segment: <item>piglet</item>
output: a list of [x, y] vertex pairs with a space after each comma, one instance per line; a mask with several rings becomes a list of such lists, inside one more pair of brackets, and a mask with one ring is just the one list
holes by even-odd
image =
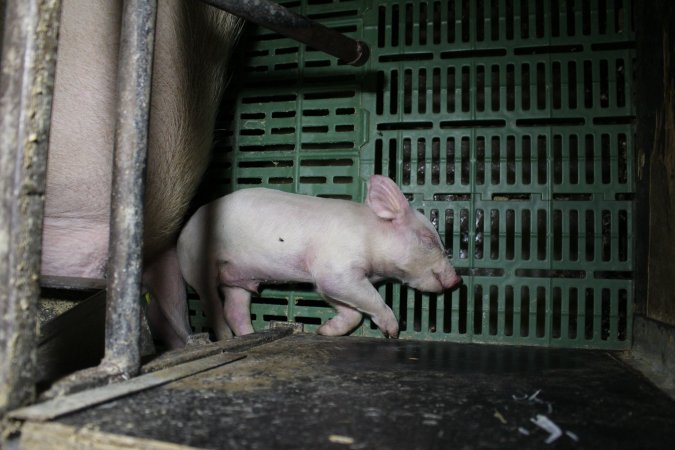
[[[180, 235], [177, 247], [180, 268], [184, 278], [198, 293], [218, 339], [252, 333], [249, 308], [251, 292], [256, 292], [260, 284], [295, 282], [312, 282], [322, 297], [336, 309], [337, 314], [318, 329], [319, 335], [345, 335], [360, 324], [363, 312], [368, 314], [386, 337], [398, 338], [399, 330], [397, 319], [372, 284], [385, 279], [395, 278], [416, 289], [429, 292], [441, 292], [462, 282], [449, 262], [438, 234], [432, 225], [422, 214], [410, 207], [405, 197], [394, 182], [387, 177], [376, 175], [370, 177], [365, 205], [345, 200], [320, 198], [261, 188], [241, 190], [201, 207], [187, 223]], [[220, 298], [221, 293], [224, 297], [224, 306]]]

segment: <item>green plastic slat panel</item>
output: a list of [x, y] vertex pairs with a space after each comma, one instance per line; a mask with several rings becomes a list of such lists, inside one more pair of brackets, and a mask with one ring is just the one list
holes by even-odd
[[[279, 3], [371, 45], [371, 58], [363, 68], [349, 67], [322, 53], [266, 30], [255, 30], [246, 42], [244, 83], [230, 103], [235, 105], [232, 120], [217, 133], [217, 156], [209, 177], [222, 193], [260, 185], [293, 192], [363, 201], [366, 179], [373, 173], [391, 176], [414, 205], [435, 224], [465, 282], [461, 288], [442, 294], [423, 294], [392, 281], [377, 288], [399, 319], [402, 338], [467, 342], [620, 349], [630, 345], [633, 301], [633, 208], [634, 176], [633, 109], [631, 94], [634, 34], [630, 1], [441, 0], [427, 1], [374, 1], [300, 0]], [[308, 285], [263, 289], [251, 306], [254, 329], [264, 329], [271, 319], [302, 322], [311, 332], [335, 313]], [[378, 337], [380, 333], [367, 318], [353, 334]], [[195, 329], [205, 327], [196, 299], [191, 300]]]

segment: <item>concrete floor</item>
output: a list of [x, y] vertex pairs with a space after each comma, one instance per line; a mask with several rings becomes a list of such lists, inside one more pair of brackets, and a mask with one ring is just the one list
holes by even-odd
[[73, 447], [75, 441], [156, 448], [169, 448], [312, 449], [322, 448], [363, 449], [594, 448], [675, 448], [675, 402], [610, 352], [493, 346], [344, 337], [332, 338], [297, 333], [245, 350], [224, 352], [243, 359], [42, 423], [30, 420], [23, 424], [20, 448], [41, 448], [37, 443], [49, 443], [53, 449], [65, 438], [63, 448]]

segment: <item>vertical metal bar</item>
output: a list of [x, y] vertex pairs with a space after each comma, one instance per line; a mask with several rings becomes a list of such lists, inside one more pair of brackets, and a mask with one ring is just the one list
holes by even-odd
[[140, 333], [140, 300], [142, 249], [144, 175], [147, 145], [156, 4], [156, 0], [125, 0], [124, 5], [119, 60], [117, 118], [115, 141], [111, 211], [108, 290], [108, 306], [106, 320], [105, 357], [103, 365], [126, 377], [137, 373], [140, 363], [139, 339]]
[[61, 4], [60, 0], [10, 0], [2, 2], [5, 21], [2, 30], [2, 57], [0, 79], [0, 417], [7, 411], [32, 401], [35, 395], [36, 315], [39, 292], [38, 276], [39, 272], [47, 150], [56, 56], [57, 38]]

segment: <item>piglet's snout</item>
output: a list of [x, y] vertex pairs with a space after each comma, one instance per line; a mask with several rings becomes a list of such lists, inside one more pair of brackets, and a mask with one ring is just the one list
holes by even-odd
[[438, 280], [444, 290], [446, 289], [450, 289], [462, 283], [462, 278], [454, 272], [434, 272], [434, 274]]
[[449, 285], [447, 286], [443, 286], [447, 289], [449, 289], [459, 285], [463, 282], [462, 278], [458, 275], [454, 275], [451, 280]]

